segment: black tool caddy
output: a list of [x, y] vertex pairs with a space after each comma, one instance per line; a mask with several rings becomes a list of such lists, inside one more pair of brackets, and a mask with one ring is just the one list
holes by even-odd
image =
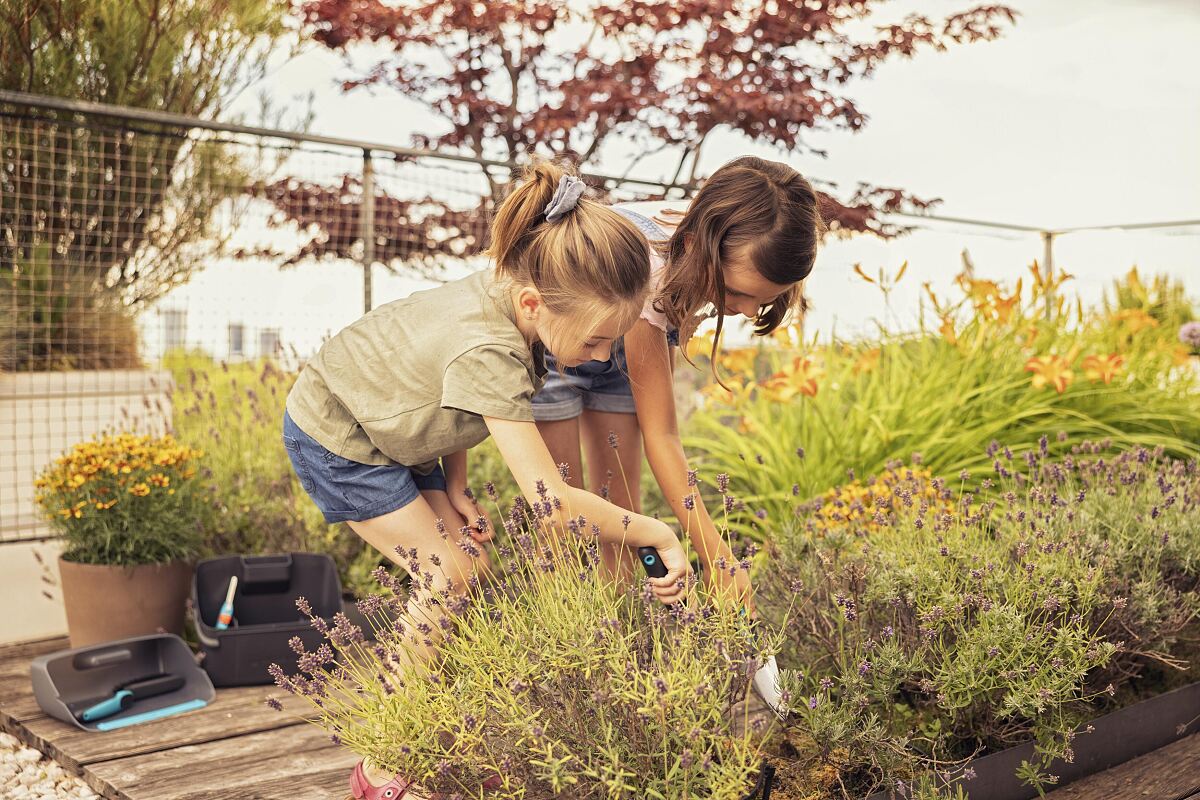
[[[201, 561], [195, 569], [192, 591], [193, 613], [197, 635], [204, 655], [203, 666], [215, 686], [261, 685], [273, 682], [268, 670], [271, 663], [279, 663], [287, 673], [295, 672], [296, 655], [287, 642], [293, 637], [299, 637], [310, 651], [320, 645], [324, 637], [296, 607], [297, 597], [307, 598], [314, 615], [329, 620], [342, 609], [341, 588], [335, 564], [329, 556], [309, 553], [290, 553], [278, 555], [218, 557]], [[238, 583], [233, 603], [233, 620], [226, 630], [215, 628], [231, 577], [238, 577]]]

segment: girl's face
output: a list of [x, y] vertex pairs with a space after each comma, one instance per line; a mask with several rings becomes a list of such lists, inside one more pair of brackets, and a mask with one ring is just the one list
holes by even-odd
[[624, 333], [620, 328], [620, 320], [616, 314], [601, 321], [599, 325], [579, 325], [580, 320], [571, 319], [565, 314], [556, 314], [543, 307], [536, 322], [538, 337], [550, 352], [554, 354], [560, 367], [576, 367], [588, 361], [606, 361], [610, 358], [614, 341]]
[[724, 307], [726, 316], [741, 315], [751, 319], [756, 318], [761, 307], [770, 303], [789, 289], [790, 285], [773, 283], [762, 276], [757, 269], [747, 259], [739, 258], [726, 263], [722, 268], [725, 287]]
[[547, 306], [538, 291], [530, 286], [514, 288], [512, 295], [518, 326], [529, 341], [539, 340], [550, 353], [554, 354], [560, 366], [574, 367], [589, 361], [609, 361], [614, 341], [627, 331], [629, 315], [612, 310], [596, 323], [592, 317], [580, 318], [581, 312], [556, 313]]

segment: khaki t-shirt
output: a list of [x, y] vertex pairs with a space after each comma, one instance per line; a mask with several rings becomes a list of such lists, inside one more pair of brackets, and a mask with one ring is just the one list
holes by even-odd
[[333, 453], [360, 463], [378, 465], [402, 464], [427, 474], [437, 458], [475, 446], [489, 435], [482, 416], [532, 422], [531, 397], [542, 385], [545, 370], [540, 343], [530, 350], [515, 322], [515, 312], [507, 292], [494, 284], [490, 269], [376, 308], [331, 338], [304, 368], [286, 400], [287, 412], [302, 430]]

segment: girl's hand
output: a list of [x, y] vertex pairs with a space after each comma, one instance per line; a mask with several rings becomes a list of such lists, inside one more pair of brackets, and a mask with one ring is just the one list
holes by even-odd
[[[463, 518], [471, 536], [475, 541], [481, 543], [489, 541], [494, 537], [494, 530], [490, 519], [481, 505], [468, 497], [466, 492], [467, 468], [467, 451], [463, 450], [443, 457], [442, 462], [446, 477], [448, 497], [452, 506]], [[484, 521], [484, 526], [480, 528], [479, 521]]]
[[[464, 519], [470, 535], [476, 542], [482, 543], [490, 541], [494, 538], [494, 529], [490, 520], [483, 507], [478, 503], [468, 498], [465, 486], [457, 487], [448, 485], [448, 495], [452, 506]], [[483, 522], [483, 528], [478, 524]]]
[[[646, 521], [643, 526], [646, 530], [645, 534], [648, 538], [644, 541], [637, 541], [637, 546], [651, 545], [656, 549], [668, 574], [661, 578], [647, 578], [651, 590], [660, 601], [669, 605], [684, 600], [688, 591], [688, 578], [691, 572], [691, 566], [682, 545], [671, 528], [660, 521], [643, 517]], [[641, 539], [642, 530], [635, 532], [636, 539]]]

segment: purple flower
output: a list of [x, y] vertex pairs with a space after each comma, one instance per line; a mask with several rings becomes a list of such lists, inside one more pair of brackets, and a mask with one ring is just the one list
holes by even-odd
[[818, 697], [814, 695], [810, 697], [808, 702], [809, 708], [815, 710], [817, 707], [819, 702]]
[[1184, 344], [1190, 347], [1194, 351], [1200, 351], [1200, 322], [1194, 321], [1183, 324], [1179, 331], [1179, 340]]
[[619, 446], [619, 438], [615, 431], [610, 431], [607, 438], [608, 444], [612, 449], [617, 449]]

